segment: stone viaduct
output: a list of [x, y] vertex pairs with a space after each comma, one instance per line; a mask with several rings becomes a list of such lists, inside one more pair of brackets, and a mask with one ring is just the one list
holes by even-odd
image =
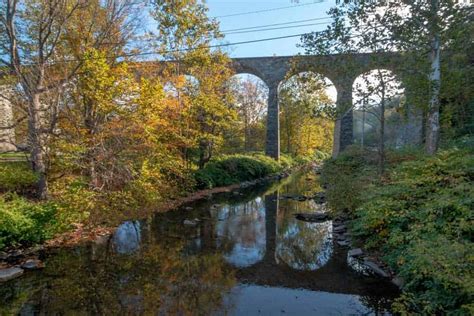
[[269, 89], [267, 119], [266, 148], [266, 154], [278, 160], [280, 153], [280, 131], [278, 95], [278, 88], [280, 83], [291, 76], [304, 72], [312, 72], [317, 73], [329, 79], [334, 85], [337, 91], [336, 105], [340, 113], [344, 113], [336, 121], [334, 134], [333, 157], [337, 155], [353, 142], [352, 90], [354, 81], [358, 76], [371, 70], [383, 68], [397, 73], [397, 69], [403, 59], [401, 54], [393, 53], [369, 53], [365, 54], [343, 54], [316, 56], [301, 55], [297, 56], [237, 58], [233, 58], [233, 67], [236, 73], [248, 73], [256, 76], [265, 82]]
[[[334, 134], [333, 157], [353, 142], [352, 88], [354, 80], [360, 75], [374, 69], [387, 69], [397, 73], [397, 67], [403, 63], [402, 55], [397, 53], [369, 53], [365, 54], [342, 54], [318, 56], [305, 55], [276, 57], [232, 58], [232, 66], [237, 74], [248, 73], [256, 76], [265, 82], [269, 89], [267, 115], [266, 154], [276, 159], [280, 157], [280, 128], [278, 96], [278, 88], [280, 83], [293, 75], [304, 72], [312, 72], [317, 73], [329, 79], [334, 85], [337, 91], [336, 105], [340, 113], [344, 113], [336, 121]], [[11, 144], [14, 140], [14, 131], [4, 129], [12, 119], [12, 112], [8, 100], [0, 97], [0, 151], [12, 150]], [[156, 68], [156, 75], [160, 72], [158, 63], [151, 62], [152, 66]], [[407, 88], [404, 93], [407, 94]]]

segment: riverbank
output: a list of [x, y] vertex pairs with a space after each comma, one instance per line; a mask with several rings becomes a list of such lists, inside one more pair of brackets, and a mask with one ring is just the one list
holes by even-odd
[[439, 152], [436, 156], [430, 157], [416, 151], [390, 152], [387, 156], [387, 173], [381, 178], [377, 173], [376, 161], [372, 159], [370, 154], [353, 149], [326, 163], [323, 168], [322, 177], [327, 186], [327, 195], [329, 206], [333, 209], [348, 216], [350, 220], [348, 225], [352, 234], [354, 245], [361, 248], [376, 260], [398, 279], [403, 294], [394, 304], [394, 310], [400, 313], [440, 314], [449, 313], [468, 314], [473, 311], [472, 299], [474, 292], [472, 288], [474, 262], [472, 258], [474, 247], [472, 240], [472, 211], [474, 207], [474, 189], [472, 183], [474, 179], [474, 152], [471, 146], [456, 146]]

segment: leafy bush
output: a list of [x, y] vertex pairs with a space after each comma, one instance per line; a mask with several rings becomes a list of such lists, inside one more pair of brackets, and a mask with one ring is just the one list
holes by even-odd
[[363, 191], [374, 181], [373, 176], [376, 172], [375, 167], [372, 163], [365, 158], [364, 152], [356, 148], [351, 148], [340, 154], [337, 159], [330, 159], [325, 162], [322, 170], [321, 181], [327, 185], [326, 195], [328, 199], [329, 208], [335, 211], [345, 211], [351, 213], [360, 205]]
[[474, 278], [471, 272], [474, 268], [474, 247], [472, 241], [474, 230], [473, 220], [474, 200], [474, 154], [461, 150], [449, 150], [440, 153], [436, 156], [403, 163], [390, 173], [390, 183], [381, 188], [371, 187], [367, 195], [371, 197], [357, 209], [354, 230], [357, 237], [367, 240], [367, 246], [383, 250], [386, 255], [384, 259], [393, 269], [408, 281], [404, 289], [406, 293], [399, 301], [397, 306], [400, 311], [427, 314], [447, 313], [467, 313], [467, 308], [474, 308], [470, 303], [474, 295]]
[[0, 249], [11, 246], [26, 245], [30, 245], [41, 242], [48, 238], [52, 237], [55, 231], [57, 207], [54, 203], [33, 203], [14, 194], [7, 194], [0, 197]]
[[[210, 161], [203, 169], [199, 170], [195, 173], [195, 177], [198, 188], [211, 188], [221, 186], [225, 186], [245, 181], [261, 178], [280, 171], [284, 169], [282, 164], [269, 157], [259, 154], [255, 154], [251, 156], [239, 155], [227, 155], [219, 157]], [[284, 158], [283, 165], [287, 166], [291, 164]]]
[[32, 189], [38, 179], [38, 175], [32, 172], [27, 163], [23, 162], [5, 162], [0, 164], [0, 191], [10, 191], [22, 193]]
[[352, 231], [355, 237], [364, 241], [365, 247], [383, 253], [385, 262], [406, 281], [402, 295], [395, 305], [396, 310], [403, 314], [468, 314], [473, 311], [474, 283], [473, 271], [474, 265], [472, 236], [474, 231], [473, 219], [474, 201], [474, 153], [468, 149], [452, 149], [443, 151], [432, 157], [423, 157], [416, 151], [393, 153], [387, 155], [390, 165], [387, 178], [379, 181], [374, 173], [371, 177], [371, 162], [360, 152], [350, 152], [328, 162], [323, 170], [323, 178], [329, 182], [328, 198], [331, 206], [348, 208], [354, 218]]

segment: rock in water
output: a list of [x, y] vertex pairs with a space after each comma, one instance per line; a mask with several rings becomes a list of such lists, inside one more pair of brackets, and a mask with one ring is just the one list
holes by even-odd
[[388, 278], [389, 277], [388, 273], [384, 271], [381, 267], [374, 262], [369, 260], [364, 260], [363, 264], [371, 270], [373, 274], [375, 274], [384, 278]]
[[40, 269], [44, 267], [44, 265], [41, 260], [35, 259], [29, 259], [21, 265], [22, 268], [26, 270], [31, 270]]
[[337, 244], [342, 247], [346, 247], [350, 246], [350, 241], [346, 240], [339, 240], [338, 239]]
[[14, 267], [13, 268], [9, 268], [0, 270], [0, 282], [5, 282], [18, 277], [22, 275], [24, 271], [23, 269]]
[[323, 192], [320, 192], [316, 193], [313, 197], [313, 199], [316, 203], [321, 204], [325, 203], [326, 201], [325, 193]]
[[353, 249], [349, 250], [347, 255], [351, 257], [359, 257], [363, 255], [363, 253], [362, 249], [358, 248]]
[[183, 222], [184, 225], [191, 226], [196, 226], [200, 220], [196, 218], [196, 219], [191, 220], [185, 219]]
[[323, 222], [328, 220], [330, 218], [329, 217], [327, 213], [318, 212], [316, 213], [296, 213], [295, 216], [296, 219], [308, 222]]
[[338, 225], [340, 226], [336, 226], [333, 228], [333, 232], [336, 233], [340, 233], [345, 232], [347, 228], [346, 227], [345, 225]]

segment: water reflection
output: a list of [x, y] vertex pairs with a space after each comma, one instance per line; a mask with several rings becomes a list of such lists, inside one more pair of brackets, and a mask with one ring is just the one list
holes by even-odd
[[[303, 174], [266, 188], [258, 188], [243, 195], [221, 198], [219, 207], [212, 206], [216, 201], [203, 201], [194, 204], [191, 211], [181, 211], [159, 214], [144, 220], [124, 222], [111, 238], [72, 250], [64, 249], [47, 259], [45, 271], [30, 273], [0, 288], [0, 314], [169, 314], [255, 314], [259, 311], [268, 314], [286, 312], [294, 314], [366, 314], [386, 312], [392, 296], [397, 293], [378, 280], [360, 278], [347, 267], [345, 251], [332, 246], [332, 223], [307, 223], [296, 220], [293, 213], [310, 211], [319, 206], [312, 201], [298, 202], [280, 198], [283, 194], [303, 192], [308, 185]], [[183, 225], [184, 220], [198, 218], [197, 225]]]
[[324, 266], [329, 260], [333, 252], [332, 233], [332, 221], [321, 223], [312, 223], [302, 222], [295, 219], [290, 221], [282, 223], [279, 229], [277, 248], [277, 262], [283, 262], [293, 268], [300, 270], [315, 270]]
[[224, 253], [224, 257], [228, 262], [237, 267], [247, 267], [259, 261], [264, 257], [266, 244], [265, 227], [265, 208], [261, 198], [257, 198], [244, 204], [232, 205], [227, 205], [218, 209], [214, 215], [217, 220], [216, 228], [217, 240], [218, 245], [225, 249]]
[[226, 304], [231, 307], [229, 315], [278, 315], [282, 314], [293, 315], [372, 315], [373, 311], [363, 303], [363, 299], [357, 296], [353, 295], [311, 291], [300, 289], [290, 289], [249, 285], [241, 285], [233, 288], [229, 296], [226, 297]]
[[140, 222], [136, 221], [127, 221], [118, 227], [113, 237], [113, 244], [117, 252], [121, 254], [129, 254], [139, 249], [141, 240], [141, 231]]

